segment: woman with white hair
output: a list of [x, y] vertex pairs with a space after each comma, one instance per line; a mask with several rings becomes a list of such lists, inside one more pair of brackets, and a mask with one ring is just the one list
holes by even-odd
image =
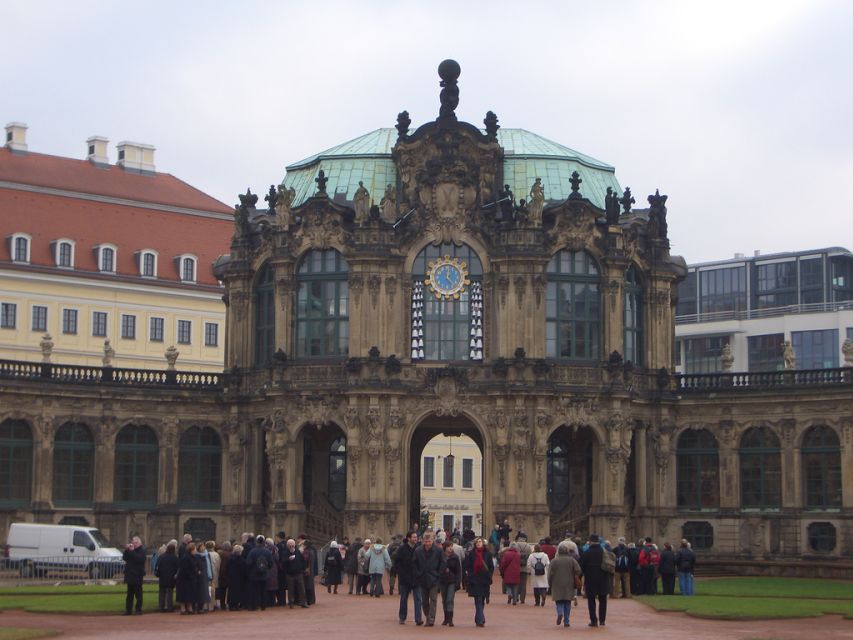
[[550, 564], [548, 570], [548, 585], [551, 590], [552, 597], [555, 602], [557, 613], [556, 624], [568, 627], [571, 610], [571, 605], [582, 574], [580, 565], [570, 553], [570, 546], [564, 541], [558, 546], [557, 555]]
[[327, 588], [327, 592], [337, 594], [339, 585], [342, 584], [343, 560], [336, 540], [331, 540], [324, 564], [325, 578], [325, 584]]

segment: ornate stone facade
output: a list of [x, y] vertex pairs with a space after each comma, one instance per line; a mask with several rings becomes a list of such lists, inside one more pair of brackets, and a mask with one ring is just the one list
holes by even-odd
[[[437, 432], [469, 434], [482, 449], [484, 470], [483, 515], [487, 522], [508, 517], [515, 528], [524, 527], [532, 538], [572, 531], [678, 540], [686, 523], [699, 521], [713, 528], [712, 552], [727, 556], [799, 556], [810, 552], [808, 528], [814, 522], [831, 523], [837, 533], [834, 555], [853, 555], [853, 404], [849, 369], [816, 381], [786, 373], [773, 380], [749, 380], [728, 372], [697, 385], [672, 374], [675, 286], [684, 273], [684, 260], [670, 255], [666, 234], [664, 196], [654, 195], [654, 211], [633, 209], [628, 189], [619, 202], [608, 187], [607, 211], [582, 194], [584, 182], [575, 174], [569, 197], [550, 201], [539, 180], [530, 184], [532, 204], [515, 203], [504, 176], [505, 149], [497, 142], [497, 118], [490, 113], [487, 133], [455, 119], [453, 99], [443, 100], [442, 116], [410, 133], [404, 117], [392, 155], [398, 180], [389, 186], [381, 209], [329, 197], [325, 185], [301, 202], [288, 190], [286, 202], [258, 211], [255, 197], [241, 196], [230, 254], [216, 265], [228, 305], [226, 374], [204, 383], [191, 383], [175, 372], [150, 387], [75, 379], [60, 386], [36, 370], [2, 369], [1, 419], [23, 420], [33, 430], [33, 481], [31, 501], [2, 511], [3, 524], [16, 518], [55, 521], [79, 513], [117, 539], [137, 530], [154, 540], [174, 537], [190, 518], [210, 518], [220, 539], [251, 530], [382, 536], [404, 531], [418, 512], [419, 460], [424, 443]], [[95, 469], [93, 504], [67, 509], [51, 499], [51, 455], [56, 427], [70, 421], [84, 423], [95, 433]], [[433, 280], [451, 293], [436, 307], [419, 269], [429, 267], [428, 252], [470, 250], [472, 279], [482, 291], [482, 325], [469, 324], [454, 358], [429, 356], [449, 346], [433, 344], [442, 311], [466, 319], [474, 297], [436, 272]], [[160, 471], [154, 504], [141, 508], [116, 500], [115, 435], [127, 424], [146, 424], [156, 433]], [[743, 508], [738, 455], [743, 435], [753, 427], [766, 427], [780, 439], [781, 496], [777, 507]], [[805, 432], [819, 424], [839, 434], [841, 504], [815, 512], [807, 510], [800, 445]], [[221, 489], [217, 505], [181, 501], [181, 454], [206, 448], [182, 444], [187, 428], [207, 426], [217, 435], [221, 460]], [[683, 499], [682, 434], [692, 430], [707, 430], [718, 444], [718, 491], [708, 507]], [[311, 298], [326, 282], [338, 293], [311, 317]], [[575, 337], [551, 332], [569, 327], [586, 331], [587, 352]], [[639, 292], [631, 299], [627, 270], [638, 273]], [[586, 325], [570, 324], [587, 311], [593, 319]], [[586, 277], [567, 295], [576, 273]]]

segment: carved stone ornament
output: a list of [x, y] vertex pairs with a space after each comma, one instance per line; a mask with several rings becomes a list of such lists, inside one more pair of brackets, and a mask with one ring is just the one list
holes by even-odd
[[164, 355], [167, 361], [167, 370], [173, 371], [176, 370], [176, 362], [180, 354], [180, 353], [173, 344], [165, 351]]
[[348, 284], [350, 292], [353, 294], [353, 298], [355, 305], [360, 305], [360, 300], [362, 292], [364, 288], [364, 277], [360, 274], [356, 273], [349, 276]]
[[842, 345], [842, 352], [844, 356], [844, 367], [853, 367], [853, 342], [850, 338], [846, 338]]
[[49, 363], [54, 345], [52, 337], [49, 333], [45, 333], [42, 338], [39, 344], [41, 349], [44, 363]]
[[733, 369], [734, 357], [732, 351], [731, 345], [727, 342], [722, 349], [721, 358], [722, 369], [724, 373], [731, 373]]
[[376, 310], [378, 302], [382, 280], [380, 276], [376, 274], [372, 274], [368, 276], [367, 284], [370, 297], [371, 307]]

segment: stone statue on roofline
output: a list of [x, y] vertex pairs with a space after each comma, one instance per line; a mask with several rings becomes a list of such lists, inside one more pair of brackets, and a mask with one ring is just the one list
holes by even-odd
[[618, 226], [619, 222], [620, 210], [619, 199], [616, 193], [614, 193], [612, 187], [607, 187], [606, 193], [604, 201], [605, 205], [605, 214], [608, 226]]
[[396, 192], [392, 184], [388, 183], [386, 187], [384, 195], [380, 202], [381, 216], [383, 220], [390, 223], [395, 223], [397, 215], [396, 202]]
[[104, 367], [112, 367], [112, 361], [115, 356], [115, 351], [112, 347], [109, 338], [104, 341], [103, 351], [103, 355], [102, 362]]
[[790, 341], [784, 341], [782, 346], [783, 356], [783, 362], [785, 370], [794, 370], [796, 365], [795, 354], [792, 345]]
[[542, 215], [545, 203], [544, 189], [540, 177], [536, 177], [530, 191], [530, 200], [528, 204], [528, 209], [530, 222], [534, 225], [540, 225], [542, 221]]
[[296, 195], [294, 187], [286, 188], [283, 184], [278, 186], [275, 204], [275, 213], [278, 224], [287, 230], [293, 222], [291, 211], [292, 203]]
[[733, 369], [734, 358], [730, 344], [726, 343], [722, 349], [721, 360], [722, 367], [723, 373], [731, 373]]
[[850, 338], [846, 338], [842, 345], [842, 352], [844, 356], [844, 367], [853, 367], [853, 342]]
[[359, 181], [358, 188], [355, 192], [353, 200], [354, 201], [355, 221], [360, 224], [367, 222], [369, 215], [369, 191], [363, 186], [363, 181]]

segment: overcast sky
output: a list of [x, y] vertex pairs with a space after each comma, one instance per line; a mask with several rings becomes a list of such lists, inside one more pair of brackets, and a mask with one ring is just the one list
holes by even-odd
[[439, 113], [437, 63], [451, 56], [461, 64], [459, 117], [480, 126], [486, 110], [495, 110], [502, 126], [527, 129], [615, 166], [619, 183], [632, 188], [639, 205], [657, 188], [669, 195], [669, 229], [673, 251], [692, 262], [726, 258], [737, 252], [764, 253], [841, 245], [852, 249], [853, 187], [853, 2], [806, 0], [688, 2], [518, 2], [334, 2], [129, 2], [4, 0], [0, 48], [0, 120], [27, 122], [30, 151], [85, 158], [85, 138], [97, 134], [110, 138], [110, 160], [115, 161], [115, 142], [129, 140], [156, 145], [155, 165], [231, 205], [248, 186], [258, 193], [283, 179], [286, 165], [377, 128], [394, 126], [397, 112], [407, 108], [416, 127]]

